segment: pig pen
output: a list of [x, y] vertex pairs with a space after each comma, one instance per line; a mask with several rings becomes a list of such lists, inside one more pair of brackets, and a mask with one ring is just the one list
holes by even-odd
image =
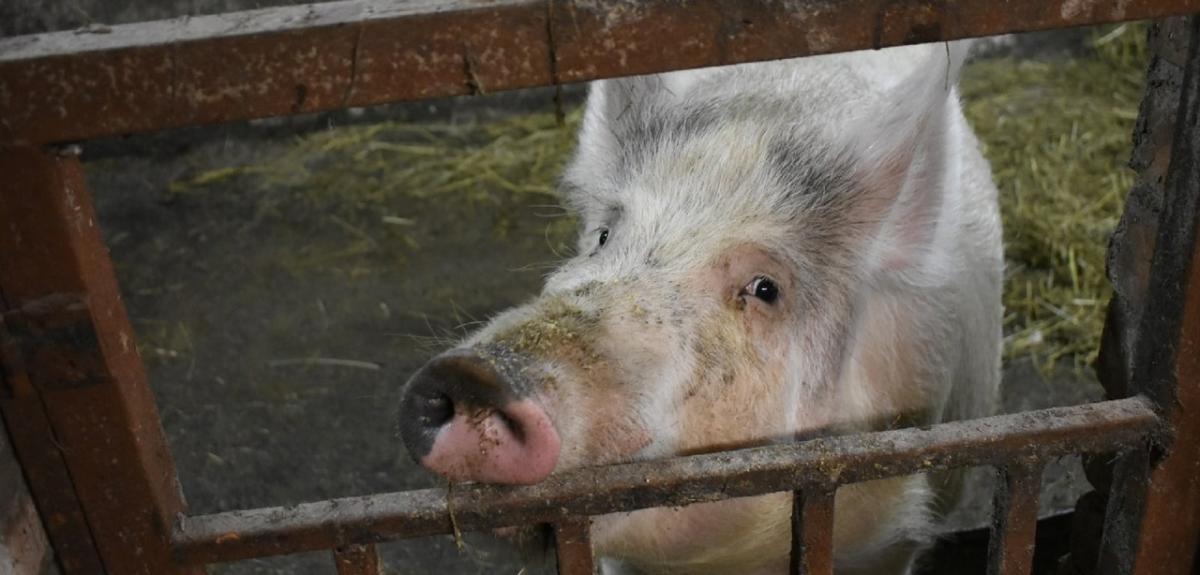
[[[399, 385], [415, 369], [474, 323], [537, 292], [542, 275], [573, 243], [574, 224], [558, 206], [553, 181], [572, 145], [582, 90], [568, 88], [559, 111], [549, 90], [362, 110], [91, 143], [83, 150], [88, 176], [191, 513], [205, 513], [434, 486], [436, 479], [408, 460], [393, 431]], [[1004, 409], [1010, 412], [1091, 401], [1103, 396], [1090, 368], [1105, 300], [1103, 249], [1133, 175], [1124, 169], [1145, 70], [1144, 27], [1127, 25], [1083, 32], [1044, 34], [986, 43], [962, 81], [967, 112], [986, 144], [1004, 202], [1008, 264]], [[552, 551], [537, 537], [513, 546], [486, 536], [468, 534], [381, 545], [388, 573], [553, 573]], [[1040, 512], [1049, 516], [1069, 510], [1087, 486], [1074, 456], [1048, 467]], [[329, 566], [325, 552], [213, 566], [215, 573], [325, 573]], [[971, 502], [951, 518], [958, 529], [982, 528], [989, 521], [992, 474], [981, 471], [970, 486]]]

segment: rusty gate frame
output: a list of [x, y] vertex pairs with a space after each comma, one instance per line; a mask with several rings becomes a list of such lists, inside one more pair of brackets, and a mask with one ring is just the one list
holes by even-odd
[[[409, 100], [578, 82], [602, 78], [1064, 27], [1200, 14], [1200, 0], [646, 0], [638, 2], [587, 0], [348, 1], [0, 39], [0, 409], [63, 573], [200, 574], [207, 563], [331, 548], [339, 574], [378, 573], [377, 541], [535, 523], [554, 525], [561, 573], [592, 573], [595, 568], [588, 532], [590, 515], [786, 491], [794, 492], [792, 572], [832, 574], [833, 493], [842, 484], [925, 471], [987, 465], [1001, 472], [989, 548], [989, 574], [1030, 572], [1040, 476], [1045, 460], [1070, 453], [1117, 454], [1097, 569], [1101, 573], [1188, 573], [1194, 563], [1200, 526], [1200, 321], [1200, 15], [1183, 20], [1192, 47], [1173, 62], [1184, 70], [1176, 117], [1147, 128], [1156, 135], [1155, 165], [1164, 194], [1161, 218], [1141, 224], [1144, 267], [1136, 326], [1107, 322], [1106, 355], [1128, 357], [1127, 397], [1105, 402], [935, 425], [565, 472], [532, 487], [467, 486], [355, 497], [293, 506], [187, 516], [171, 459], [73, 142], [115, 135]], [[1119, 336], [1137, 328], [1133, 344]]]

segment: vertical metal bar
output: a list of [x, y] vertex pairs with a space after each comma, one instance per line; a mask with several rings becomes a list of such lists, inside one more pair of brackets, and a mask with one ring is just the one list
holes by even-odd
[[815, 486], [793, 493], [792, 544], [790, 570], [790, 575], [833, 575], [833, 532], [835, 489]]
[[1000, 481], [997, 486], [993, 502], [993, 513], [988, 552], [988, 575], [1027, 575], [1031, 571], [1037, 527], [1038, 502], [1041, 483], [1042, 467], [1038, 465], [1015, 465], [999, 470]]
[[0, 526], [0, 571], [9, 575], [49, 575], [54, 558], [44, 527], [37, 512], [36, 504], [32, 498], [22, 477], [22, 470], [13, 453], [6, 434], [0, 429], [0, 503]]
[[338, 575], [380, 575], [380, 563], [376, 546], [372, 544], [361, 545], [355, 544], [335, 549], [333, 553]]
[[46, 438], [54, 438], [54, 433], [42, 402], [20, 370], [13, 339], [7, 336], [2, 312], [0, 315], [0, 406], [14, 451], [20, 455], [19, 462], [59, 565], [65, 575], [87, 575], [103, 572], [103, 565], [62, 454], [55, 444], [47, 444]]
[[[83, 521], [106, 571], [116, 575], [200, 574], [203, 569], [176, 567], [169, 549], [169, 533], [184, 504], [153, 400], [118, 290], [116, 281], [76, 153], [47, 151], [30, 147], [0, 147], [0, 296], [6, 334], [4, 376], [12, 401], [6, 401], [5, 418], [21, 463], [49, 471], [50, 484], [38, 485], [45, 475], [28, 474], [33, 490], [62, 490], [66, 480], [74, 492]], [[83, 528], [56, 532], [53, 505], [40, 509], [57, 547], [85, 543], [57, 540], [63, 536], [83, 538]]]
[[[1095, 369], [1108, 399], [1127, 398], [1138, 393], [1130, 388], [1134, 377], [1134, 359], [1147, 297], [1152, 260], [1158, 235], [1180, 99], [1191, 36], [1189, 32], [1190, 17], [1177, 17], [1154, 22], [1147, 33], [1150, 58], [1145, 77], [1145, 89], [1133, 135], [1133, 146], [1129, 166], [1136, 171], [1136, 179], [1125, 200], [1121, 218], [1110, 239], [1106, 265], [1106, 274], [1113, 290], [1108, 307]], [[1144, 504], [1145, 486], [1130, 480], [1139, 476], [1143, 483], [1149, 481], [1149, 458], [1144, 445], [1138, 452], [1130, 452], [1114, 460], [1113, 454], [1101, 454], [1083, 457], [1087, 476], [1095, 490], [1078, 500], [1070, 541], [1070, 554], [1062, 568], [1066, 572], [1093, 573], [1099, 560], [1106, 508], [1110, 508], [1110, 516], [1122, 521], [1130, 515], [1116, 510], [1137, 509]], [[1113, 489], [1114, 463], [1119, 463], [1118, 475], [1125, 478], [1120, 489]]]
[[1121, 453], [1113, 463], [1113, 477], [1105, 509], [1104, 526], [1096, 558], [1095, 572], [1104, 575], [1129, 575], [1134, 573], [1134, 558], [1139, 539], [1146, 506], [1146, 498], [1152, 473], [1152, 462], [1148, 447]]
[[1200, 526], [1200, 416], [1200, 327], [1200, 187], [1200, 16], [1193, 16], [1190, 23], [1191, 44], [1186, 61], [1162, 213], [1150, 271], [1148, 291], [1133, 358], [1131, 391], [1149, 396], [1169, 427], [1147, 450], [1125, 454], [1116, 466], [1097, 571], [1101, 573], [1183, 574], [1192, 572]]
[[590, 536], [591, 519], [587, 517], [582, 517], [565, 520], [554, 525], [554, 533], [557, 556], [558, 570], [558, 575], [594, 575], [597, 571], [593, 549]]

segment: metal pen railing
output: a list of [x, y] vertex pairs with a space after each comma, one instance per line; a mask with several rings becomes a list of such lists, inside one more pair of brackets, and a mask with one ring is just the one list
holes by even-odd
[[638, 3], [498, 0], [431, 5], [360, 0], [114, 27], [106, 35], [61, 33], [0, 40], [0, 320], [0, 402], [7, 428], [64, 573], [162, 574], [202, 572], [203, 564], [321, 549], [332, 550], [338, 574], [378, 573], [375, 544], [385, 540], [534, 523], [553, 524], [561, 573], [590, 573], [596, 569], [588, 529], [592, 515], [788, 491], [794, 492], [792, 573], [832, 573], [834, 495], [839, 484], [985, 464], [1001, 473], [989, 550], [989, 574], [1030, 572], [1041, 470], [1048, 459], [1071, 453], [1121, 453], [1099, 569], [1111, 573], [1156, 573], [1172, 552], [1181, 574], [1191, 567], [1162, 541], [1194, 546], [1199, 522], [1155, 518], [1174, 492], [1184, 513], [1200, 517], [1200, 500], [1181, 496], [1182, 479], [1199, 458], [1200, 430], [1186, 420], [1187, 407], [1199, 408], [1200, 257], [1196, 257], [1200, 94], [1195, 16], [1173, 143], [1164, 144], [1171, 161], [1147, 304], [1137, 353], [1132, 398], [938, 425], [566, 472], [533, 487], [465, 486], [333, 500], [294, 506], [186, 516], [175, 473], [74, 148], [61, 144], [99, 137], [406, 100], [559, 84], [620, 76], [1005, 33], [1200, 13], [1200, 0], [1009, 0], [1001, 6], [991, 0], [695, 1], [650, 0]]

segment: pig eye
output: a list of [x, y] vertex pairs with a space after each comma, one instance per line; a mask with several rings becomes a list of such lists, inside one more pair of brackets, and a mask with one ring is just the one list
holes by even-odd
[[779, 299], [779, 289], [776, 283], [768, 277], [762, 276], [758, 276], [747, 285], [743, 290], [744, 293], [755, 297], [768, 304], [772, 304]]
[[603, 246], [607, 243], [609, 236], [609, 230], [606, 228], [601, 228], [600, 232], [598, 244], [601, 248]]

